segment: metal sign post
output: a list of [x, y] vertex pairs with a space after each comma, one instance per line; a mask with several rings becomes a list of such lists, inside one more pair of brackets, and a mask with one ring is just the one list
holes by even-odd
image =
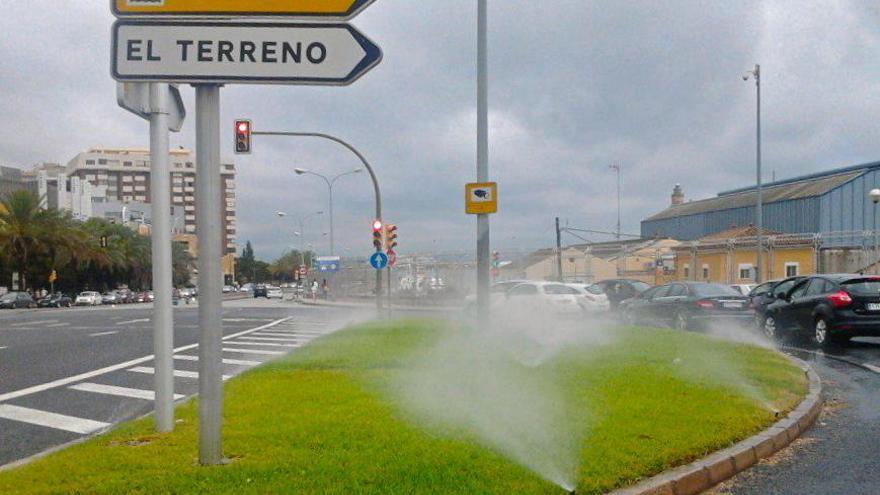
[[[488, 102], [488, 21], [487, 0], [478, 0], [478, 38], [477, 109], [477, 183], [489, 183]], [[490, 216], [486, 213], [482, 213], [477, 216], [477, 299], [478, 317], [483, 322], [487, 322], [489, 317], [490, 253]]]

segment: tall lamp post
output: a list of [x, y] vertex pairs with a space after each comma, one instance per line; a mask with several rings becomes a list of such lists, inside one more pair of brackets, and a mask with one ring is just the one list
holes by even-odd
[[338, 175], [331, 178], [307, 169], [299, 168], [293, 169], [297, 175], [314, 175], [324, 180], [328, 187], [329, 193], [329, 207], [330, 239], [330, 254], [335, 256], [334, 233], [334, 228], [333, 224], [334, 220], [333, 209], [333, 188], [337, 180], [345, 176], [361, 173], [364, 172], [362, 168], [355, 169]]
[[743, 80], [747, 81], [751, 78], [755, 79], [757, 94], [757, 143], [756, 160], [757, 172], [757, 193], [756, 216], [757, 238], [757, 257], [755, 283], [762, 283], [763, 247], [763, 201], [762, 178], [761, 108], [761, 74], [760, 65], [756, 65], [754, 70], [746, 72], [743, 76]]
[[[305, 222], [309, 219], [315, 216], [324, 214], [324, 211], [317, 211], [303, 216], [298, 219], [299, 231], [294, 233], [295, 236], [300, 237], [300, 251], [303, 252], [305, 248]], [[288, 216], [287, 212], [280, 211], [276, 213], [278, 217], [281, 218]]]
[[874, 241], [874, 274], [878, 273], [878, 269], [877, 265], [880, 260], [880, 255], [878, 255], [878, 245], [880, 245], [880, 240], [878, 240], [877, 219], [877, 211], [878, 203], [880, 203], [880, 189], [874, 189], [870, 191], [869, 196], [873, 203], [873, 226], [872, 226]]

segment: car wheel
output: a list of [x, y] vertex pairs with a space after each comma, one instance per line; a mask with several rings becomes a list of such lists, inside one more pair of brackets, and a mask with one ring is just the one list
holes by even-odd
[[831, 340], [830, 327], [827, 321], [824, 317], [818, 317], [814, 325], [813, 340], [815, 344], [821, 347], [827, 347], [831, 345]]
[[778, 340], [780, 335], [776, 320], [773, 316], [767, 316], [764, 320], [763, 324], [761, 327], [765, 336], [771, 340]]
[[675, 328], [679, 330], [686, 331], [689, 329], [689, 318], [685, 312], [677, 312], [674, 320]]

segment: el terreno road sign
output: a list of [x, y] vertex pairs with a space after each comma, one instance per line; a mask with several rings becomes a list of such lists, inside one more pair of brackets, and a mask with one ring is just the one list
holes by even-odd
[[120, 20], [113, 25], [111, 74], [117, 81], [158, 81], [188, 83], [224, 83], [336, 85], [348, 85], [376, 66], [382, 59], [381, 49], [352, 26], [345, 24], [230, 23], [224, 22], [149, 21]]
[[111, 7], [114, 14], [119, 17], [134, 16], [289, 16], [323, 18], [352, 19], [375, 0], [111, 0]]

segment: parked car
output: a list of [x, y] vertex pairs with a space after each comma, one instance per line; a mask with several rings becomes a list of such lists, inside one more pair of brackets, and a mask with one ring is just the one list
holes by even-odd
[[258, 284], [260, 285], [255, 285], [253, 288], [253, 297], [255, 298], [264, 297], [268, 297], [267, 292], [267, 286], [262, 284]]
[[37, 304], [29, 294], [24, 292], [9, 292], [0, 298], [0, 309], [36, 308]]
[[755, 314], [755, 327], [759, 329], [763, 328], [767, 307], [783, 295], [790, 291], [796, 283], [804, 279], [804, 276], [797, 276], [780, 280], [768, 281], [757, 286], [748, 294]]
[[222, 292], [225, 294], [231, 293], [235, 292], [235, 288], [229, 285], [224, 285], [222, 289]]
[[579, 303], [582, 294], [576, 289], [561, 283], [551, 282], [527, 282], [516, 285], [506, 292], [506, 303], [514, 305], [518, 308], [527, 308], [537, 313], [547, 311], [560, 315], [581, 315], [583, 311]]
[[146, 294], [147, 298], [147, 302], [154, 302], [155, 300], [155, 295], [153, 291], [147, 291]]
[[616, 311], [622, 301], [633, 298], [651, 288], [651, 285], [641, 281], [636, 280], [618, 279], [601, 281], [595, 284], [605, 293], [608, 298], [611, 310]]
[[729, 323], [748, 325], [753, 321], [753, 314], [749, 306], [749, 299], [731, 287], [723, 284], [700, 282], [674, 282], [650, 289], [623, 305], [624, 315], [627, 321], [634, 324], [643, 323], [666, 325], [682, 330], [706, 328], [713, 323]]
[[[520, 284], [528, 282], [525, 280], [513, 280], [509, 281], [498, 282], [491, 285], [489, 299], [490, 307], [493, 307], [505, 301], [507, 292], [512, 288]], [[476, 294], [470, 294], [465, 297], [465, 311], [472, 314], [476, 314], [476, 303], [477, 299]]]
[[583, 296], [577, 300], [583, 311], [589, 313], [602, 313], [607, 312], [610, 308], [610, 304], [607, 296], [599, 286], [594, 284], [589, 284], [571, 283], [566, 285], [575, 289]]
[[80, 306], [96, 306], [102, 304], [102, 296], [98, 292], [90, 291], [84, 291], [77, 296], [75, 300], [75, 305]]
[[856, 336], [880, 336], [880, 277], [854, 274], [813, 275], [796, 283], [793, 288], [768, 306], [763, 326], [765, 334], [774, 338], [781, 338], [788, 335], [809, 337], [815, 344], [824, 347], [845, 343]]
[[121, 303], [119, 295], [115, 292], [110, 292], [105, 293], [101, 297], [101, 303], [105, 305], [111, 305]]
[[733, 284], [729, 286], [736, 290], [743, 295], [748, 296], [755, 287], [755, 284]]
[[266, 291], [266, 299], [283, 299], [283, 291], [280, 287], [276, 287], [267, 287]]
[[54, 293], [42, 299], [38, 302], [38, 307], [45, 308], [54, 307], [58, 308], [65, 307], [70, 308], [73, 304], [73, 300], [69, 297], [61, 293]]

